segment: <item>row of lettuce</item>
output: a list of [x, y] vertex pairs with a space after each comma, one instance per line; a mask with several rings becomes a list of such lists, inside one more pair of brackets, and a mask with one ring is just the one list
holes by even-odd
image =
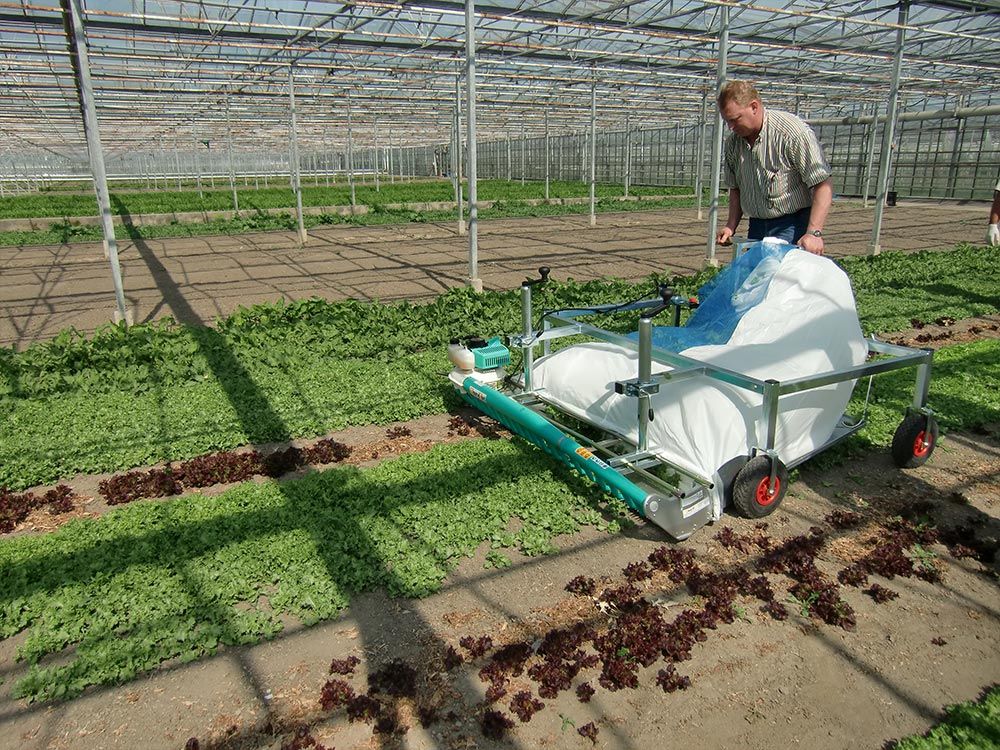
[[[166, 321], [130, 327], [108, 326], [87, 337], [71, 330], [21, 351], [0, 348], [0, 485], [19, 490], [81, 473], [116, 471], [162, 461], [180, 461], [215, 450], [316, 436], [352, 425], [391, 423], [448, 410], [458, 403], [445, 378], [447, 342], [456, 335], [505, 333], [521, 327], [517, 291], [476, 293], [456, 288], [427, 303], [385, 304], [312, 299], [243, 308], [212, 326], [188, 326]], [[843, 263], [854, 284], [863, 326], [867, 332], [896, 331], [912, 325], [992, 314], [998, 312], [1000, 249], [961, 247], [952, 251], [844, 259]], [[936, 357], [931, 396], [946, 428], [971, 427], [1000, 419], [996, 343], [988, 340], [941, 351]], [[706, 272], [694, 277], [652, 278], [638, 284], [619, 281], [553, 282], [536, 293], [538, 310], [634, 299], [654, 291], [657, 282], [669, 281], [683, 294], [693, 293], [710, 275]], [[879, 379], [868, 440], [883, 443], [906, 405], [913, 373], [906, 371]], [[604, 321], [607, 326], [622, 331], [633, 330], [637, 321], [625, 315]]]
[[[136, 240], [213, 235], [230, 235], [254, 232], [297, 230], [298, 220], [291, 210], [266, 211], [260, 208], [249, 210], [241, 203], [241, 210], [230, 218], [211, 218], [203, 220], [172, 220], [168, 223], [147, 223], [131, 221], [123, 214], [115, 222], [117, 238]], [[303, 215], [303, 225], [307, 230], [335, 226], [368, 226], [413, 223], [447, 223], [456, 221], [456, 211], [416, 207], [412, 204], [389, 206], [382, 204], [368, 204], [368, 211], [352, 213], [331, 210]], [[49, 227], [42, 229], [0, 231], [0, 246], [50, 245], [102, 241], [102, 227], [67, 218], [52, 222]], [[524, 199], [502, 199], [479, 209], [479, 220], [579, 215], [590, 211], [588, 202], [540, 204]], [[690, 206], [695, 202], [693, 197], [672, 197], [668, 195], [640, 201], [624, 201], [618, 197], [598, 197], [594, 208], [597, 213], [642, 211]]]
[[[202, 192], [194, 189], [143, 191], [115, 191], [111, 193], [112, 212], [118, 216], [233, 210], [232, 191], [222, 184], [210, 189], [206, 183]], [[8, 195], [0, 200], [0, 218], [80, 217], [97, 215], [96, 199], [90, 190], [75, 194], [40, 194]], [[455, 200], [453, 183], [445, 178], [414, 182], [383, 183], [377, 189], [372, 183], [354, 185], [355, 203], [372, 206], [408, 203], [444, 202]], [[546, 198], [545, 182], [532, 181], [523, 183], [503, 180], [479, 180], [476, 186], [480, 201], [511, 201]], [[296, 204], [295, 195], [288, 186], [265, 187], [242, 185], [236, 191], [240, 209], [249, 211], [279, 208], [293, 208]], [[343, 181], [338, 184], [305, 184], [302, 189], [302, 206], [351, 206], [351, 188]], [[549, 185], [548, 198], [582, 198], [589, 196], [589, 183], [553, 180]], [[638, 186], [630, 188], [630, 195], [691, 195], [691, 187], [661, 187]], [[600, 198], [623, 196], [625, 190], [621, 184], [595, 184], [595, 195]]]

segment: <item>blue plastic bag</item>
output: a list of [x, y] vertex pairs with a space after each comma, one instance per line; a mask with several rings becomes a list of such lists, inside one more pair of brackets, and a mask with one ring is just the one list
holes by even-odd
[[[696, 346], [726, 343], [732, 335], [739, 321], [746, 312], [765, 298], [770, 282], [787, 252], [797, 247], [785, 242], [772, 239], [754, 243], [732, 263], [698, 290], [699, 304], [683, 327], [655, 326], [652, 333], [652, 346], [676, 352]], [[637, 340], [638, 331], [628, 335]]]

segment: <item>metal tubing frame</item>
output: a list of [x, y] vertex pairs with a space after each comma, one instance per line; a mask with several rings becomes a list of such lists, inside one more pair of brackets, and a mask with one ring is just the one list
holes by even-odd
[[227, 89], [225, 99], [226, 127], [229, 181], [233, 202], [234, 211], [239, 212], [239, 205], [237, 192], [235, 184], [235, 179], [232, 144], [232, 129], [230, 117], [230, 101], [229, 92]]
[[624, 159], [625, 163], [624, 170], [624, 197], [628, 197], [631, 184], [632, 143], [631, 142], [631, 128], [630, 113], [626, 113], [624, 140]]
[[300, 244], [306, 244], [308, 237], [304, 224], [302, 206], [301, 178], [297, 138], [296, 117], [296, 109], [293, 78], [294, 78], [294, 64], [290, 64], [288, 68], [289, 101], [290, 117], [290, 150], [289, 157], [291, 164], [291, 173], [292, 187], [295, 194], [298, 237]]
[[589, 221], [591, 226], [596, 226], [595, 193], [596, 167], [596, 78], [592, 77], [591, 86], [590, 127], [590, 153], [589, 196], [589, 206], [590, 216]]
[[376, 192], [380, 192], [380, 167], [379, 144], [378, 119], [376, 116], [373, 120], [373, 149], [372, 154], [373, 160], [374, 180], [374, 184]]
[[353, 214], [356, 203], [356, 198], [354, 174], [353, 142], [352, 115], [352, 98], [350, 90], [348, 90], [346, 99], [347, 103], [347, 155], [348, 179], [350, 190], [350, 203]]
[[550, 195], [550, 147], [548, 121], [548, 110], [544, 110], [544, 136], [545, 166], [544, 174], [545, 182], [545, 199], [549, 201]]
[[532, 323], [532, 297], [531, 284], [524, 282], [521, 286], [522, 320], [522, 335], [523, 391], [529, 393], [533, 391], [533, 370], [534, 356], [533, 352], [534, 344], [534, 333]]
[[[651, 355], [652, 345], [652, 319], [642, 315], [639, 322], [639, 359], [638, 378], [640, 388], [650, 382], [652, 361]], [[648, 418], [650, 397], [643, 388], [642, 394], [638, 397], [637, 418], [637, 450], [643, 452], [648, 450]]]
[[469, 278], [470, 286], [474, 289], [482, 289], [482, 282], [478, 277], [478, 197], [477, 178], [478, 170], [476, 141], [477, 137], [476, 120], [476, 75], [475, 52], [475, 0], [467, 0], [465, 6], [466, 36], [466, 81], [467, 103], [467, 160], [468, 192]]
[[[715, 129], [713, 142], [711, 196], [709, 207], [709, 221], [707, 243], [706, 265], [717, 266], [716, 249], [716, 236], [718, 228], [720, 193], [720, 181], [724, 127], [721, 114], [715, 106]], [[729, 41], [729, 7], [724, 5], [719, 8], [720, 18], [720, 29], [716, 95], [720, 91], [726, 80], [727, 72], [727, 60]]]
[[899, 85], [905, 39], [906, 23], [909, 7], [909, 0], [902, 0], [899, 6], [899, 26], [897, 33], [896, 46], [886, 121], [883, 133], [882, 150], [880, 161], [878, 187], [870, 250], [871, 255], [878, 255], [881, 251], [880, 237], [893, 150], [892, 146], [898, 114]]
[[867, 208], [869, 200], [870, 188], [877, 130], [876, 115], [877, 117], [877, 105], [873, 103], [872, 108], [872, 121], [869, 126], [866, 168], [863, 186], [863, 207]]
[[[591, 308], [556, 311], [543, 315], [543, 332], [536, 336], [528, 323], [524, 336], [512, 337], [511, 344], [522, 348], [527, 356], [538, 343], [545, 345], [553, 339], [569, 335], [582, 335], [622, 346], [638, 353], [638, 370], [634, 394], [638, 397], [637, 418], [637, 452], [647, 452], [646, 433], [651, 387], [662, 382], [703, 375], [762, 395], [761, 414], [765, 430], [764, 446], [751, 446], [752, 454], [761, 452], [778, 459], [775, 448], [781, 396], [885, 372], [917, 366], [917, 376], [911, 410], [930, 413], [926, 405], [933, 352], [927, 349], [915, 349], [870, 339], [866, 340], [869, 354], [883, 355], [888, 358], [856, 366], [783, 381], [772, 379], [763, 380], [651, 346], [651, 320], [640, 316], [639, 341], [581, 322], [576, 318], [608, 312], [638, 311], [662, 305], [662, 300], [657, 298], [624, 305], [606, 304]], [[530, 287], [526, 297], [522, 286], [522, 316], [529, 321], [531, 316]], [[652, 361], [678, 369], [652, 375]], [[544, 390], [532, 390], [531, 394], [546, 401]], [[845, 436], [841, 435], [815, 451], [810, 456]], [[772, 461], [771, 490], [776, 474], [776, 465]], [[864, 425], [862, 421], [853, 426], [855, 430]], [[531, 377], [525, 369], [527, 383]], [[684, 475], [694, 478], [687, 470]]]
[[696, 167], [695, 186], [697, 213], [697, 218], [700, 222], [703, 218], [703, 188], [704, 156], [704, 147], [707, 135], [707, 119], [706, 114], [708, 89], [704, 88], [702, 93], [702, 97], [697, 136], [696, 155], [697, 163]]
[[65, 29], [69, 42], [77, 81], [78, 93], [88, 148], [88, 153], [103, 231], [105, 254], [109, 261], [115, 294], [118, 319], [128, 325], [128, 316], [124, 294], [122, 277], [111, 211], [106, 171], [91, 80], [82, 8], [79, 0], [62, 0]]
[[455, 84], [454, 124], [455, 140], [455, 165], [457, 216], [457, 228], [459, 236], [464, 236], [466, 232], [466, 226], [463, 203], [463, 189], [462, 178], [463, 174], [462, 159], [463, 154], [461, 134], [461, 78], [460, 69], [456, 69]]

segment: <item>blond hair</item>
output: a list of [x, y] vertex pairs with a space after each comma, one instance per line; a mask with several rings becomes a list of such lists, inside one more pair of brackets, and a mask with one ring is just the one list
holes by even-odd
[[718, 95], [718, 104], [720, 108], [725, 106], [728, 102], [732, 101], [741, 106], [745, 106], [755, 100], [760, 101], [760, 96], [757, 90], [751, 82], [743, 80], [731, 80], [723, 84]]

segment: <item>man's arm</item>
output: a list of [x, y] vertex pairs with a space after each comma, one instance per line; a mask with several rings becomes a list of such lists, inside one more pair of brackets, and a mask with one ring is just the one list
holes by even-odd
[[732, 237], [742, 218], [742, 210], [740, 200], [740, 192], [738, 188], [730, 188], [729, 193], [729, 199], [728, 216], [726, 224], [718, 233], [717, 238], [718, 243], [724, 245], [728, 245]]
[[833, 190], [831, 178], [827, 179], [813, 187], [812, 203], [807, 231], [796, 243], [805, 250], [820, 255], [824, 253], [824, 241], [822, 237], [818, 237], [811, 234], [815, 230], [822, 231], [832, 203]]

